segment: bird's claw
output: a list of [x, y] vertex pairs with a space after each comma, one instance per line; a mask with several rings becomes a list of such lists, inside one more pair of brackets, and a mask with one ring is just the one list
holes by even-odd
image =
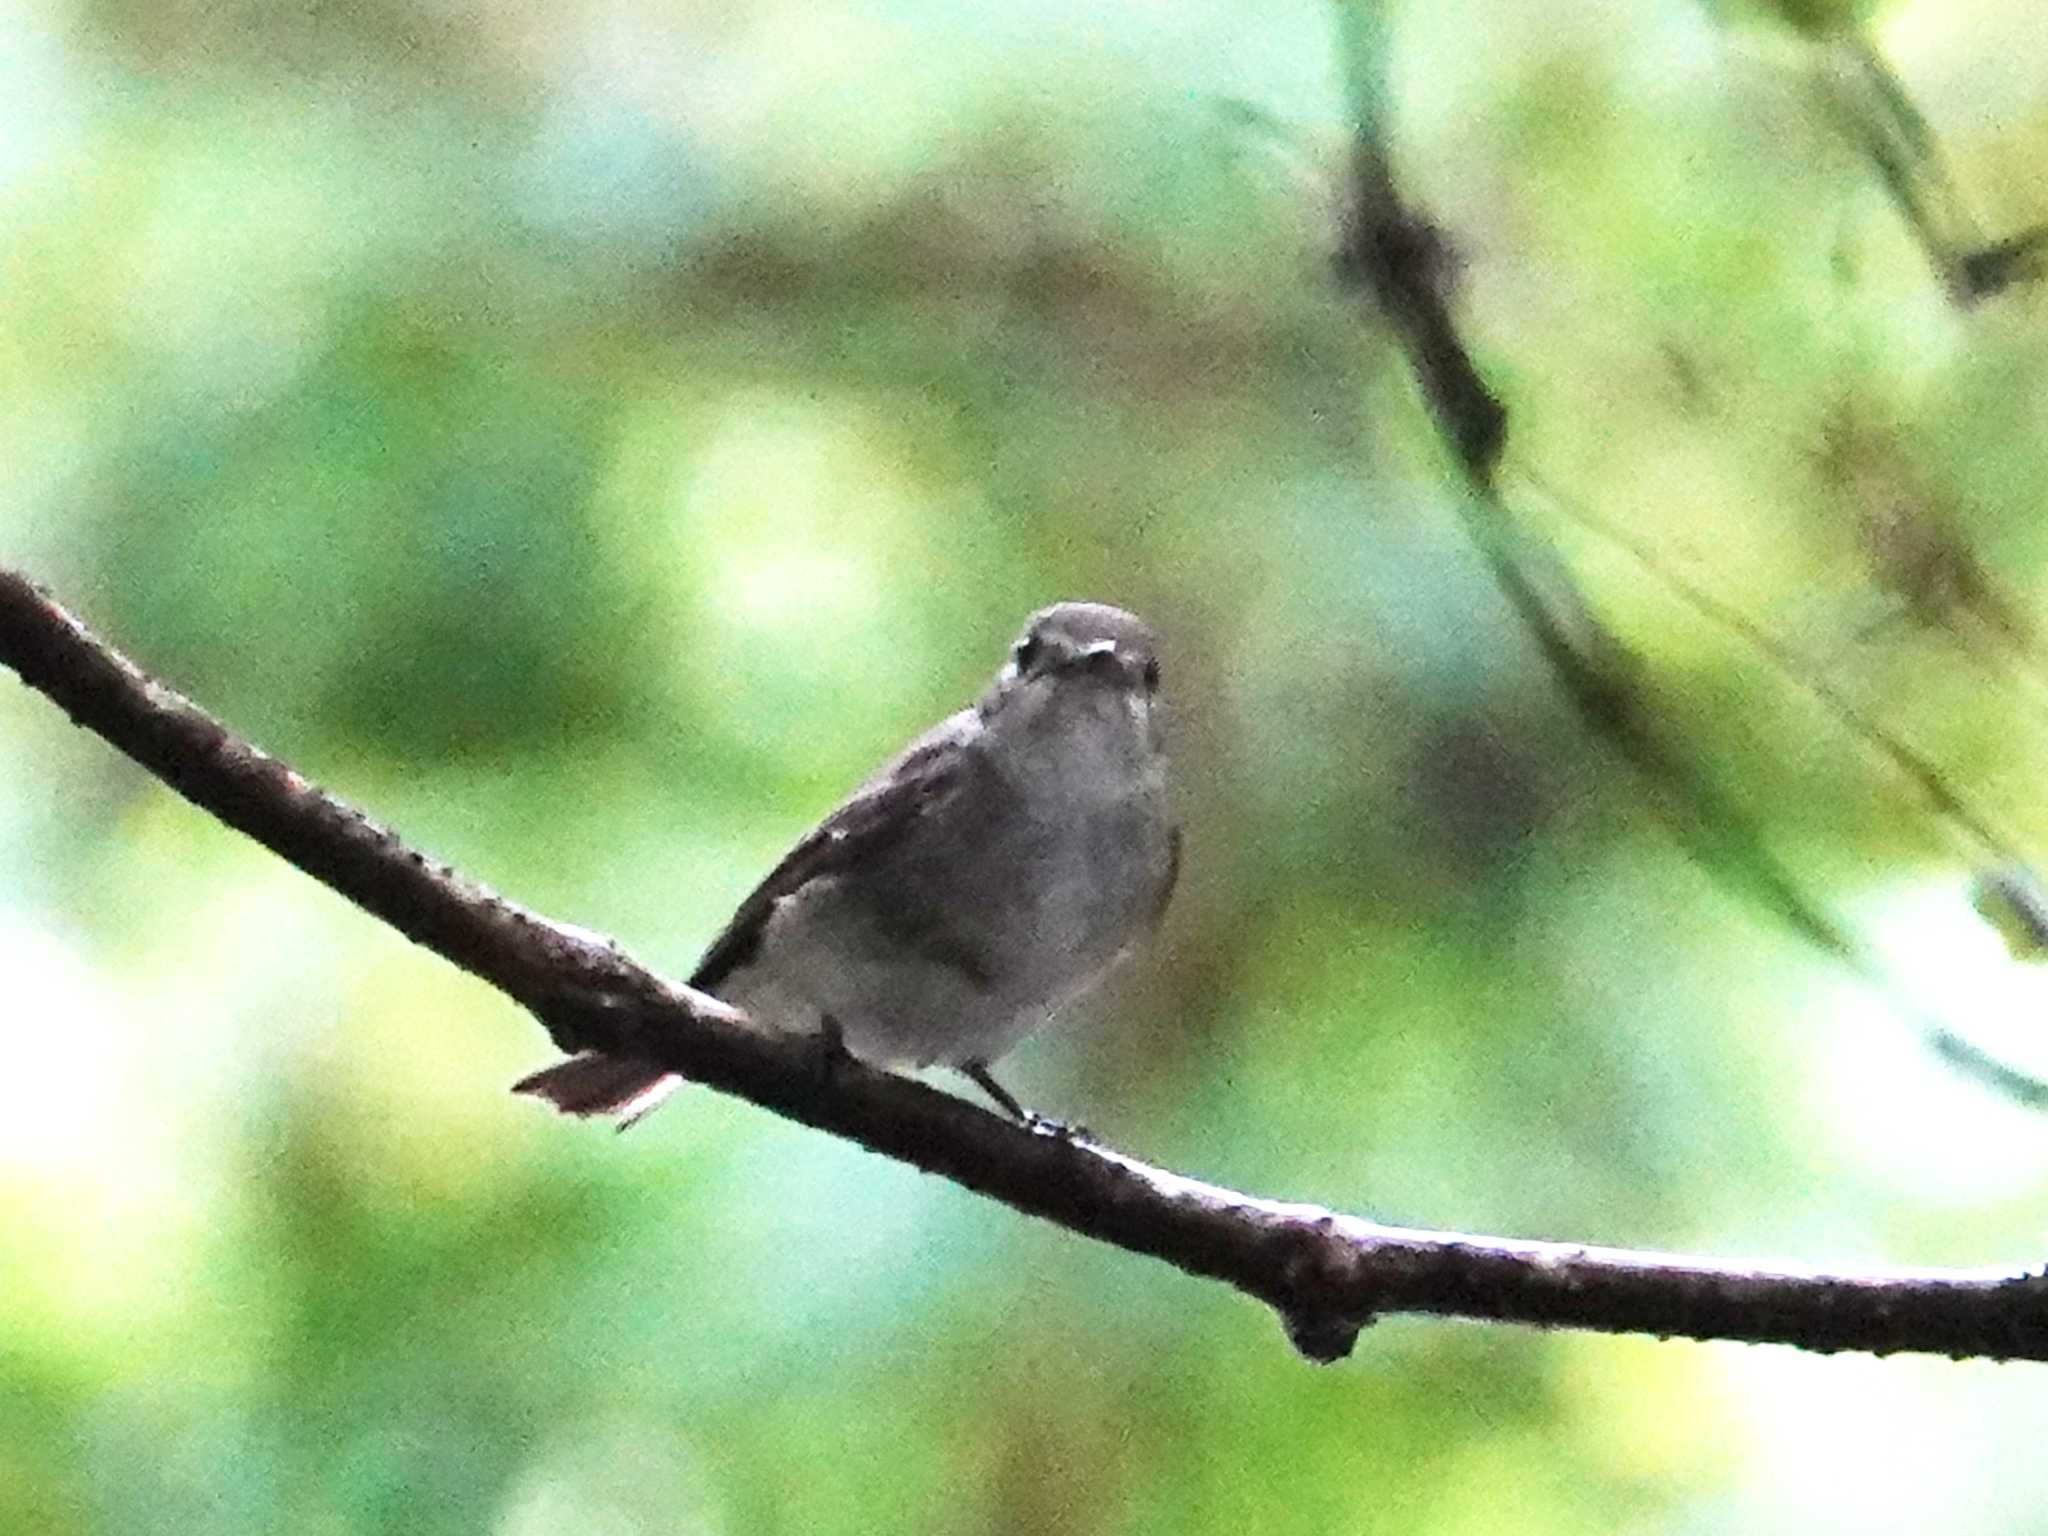
[[1092, 1142], [1092, 1134], [1084, 1125], [1070, 1124], [1034, 1111], [1027, 1111], [1022, 1121], [1023, 1127], [1034, 1134], [1049, 1136], [1055, 1139], [1072, 1143]]
[[818, 1075], [825, 1086], [831, 1087], [839, 1081], [843, 1068], [854, 1059], [844, 1042], [843, 1029], [835, 1018], [827, 1014], [822, 1020], [817, 1036], [816, 1057]]

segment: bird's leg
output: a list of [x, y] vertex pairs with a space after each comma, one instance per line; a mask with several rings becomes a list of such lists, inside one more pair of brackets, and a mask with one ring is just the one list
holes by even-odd
[[837, 1081], [843, 1064], [854, 1059], [845, 1044], [843, 1029], [835, 1017], [828, 1013], [822, 1016], [818, 1033], [818, 1070], [824, 1085], [831, 1088]]
[[1025, 1125], [1031, 1125], [1038, 1117], [1022, 1108], [1015, 1098], [995, 1080], [984, 1062], [970, 1061], [959, 1066], [960, 1072], [984, 1092], [994, 1104], [1012, 1118]]
[[1070, 1127], [1062, 1122], [1023, 1108], [1014, 1097], [995, 1080], [985, 1062], [974, 1061], [962, 1064], [958, 1070], [984, 1092], [997, 1106], [1027, 1129], [1065, 1139], [1085, 1139], [1087, 1133], [1079, 1127]]

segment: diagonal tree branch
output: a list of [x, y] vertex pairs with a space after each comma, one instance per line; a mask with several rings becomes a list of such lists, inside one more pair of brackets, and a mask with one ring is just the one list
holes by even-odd
[[1954, 302], [1965, 309], [2040, 278], [2048, 264], [2048, 225], [2036, 224], [1999, 239], [1986, 239], [1968, 210], [1936, 134], [1887, 60], [1863, 29], [1847, 27], [1815, 40], [1815, 76], [1823, 104], [1870, 160], [1909, 229]]
[[[1502, 489], [1500, 468], [1508, 437], [1508, 409], [1490, 388], [1460, 334], [1451, 306], [1457, 264], [1451, 240], [1404, 197], [1393, 173], [1384, 107], [1387, 46], [1383, 0], [1335, 0], [1343, 74], [1352, 120], [1350, 179], [1336, 254], [1337, 274], [1367, 293], [1398, 344], [1428, 415], [1464, 481], [1466, 494], [1452, 502], [1470, 541], [1583, 724], [1633, 769], [1651, 805], [1691, 861], [1732, 896], [1774, 918], [1795, 936], [1874, 988], [1950, 1067], [2028, 1107], [2048, 1107], [2048, 1083], [1976, 1045], [1907, 996], [1879, 958], [1835, 918], [1770, 847], [1761, 825], [1670, 739], [1647, 706], [1636, 658], [1599, 621], [1566, 575], [1539, 561]], [[1928, 765], [1886, 739], [1887, 755], [1955, 820], [1969, 817], [1963, 803]], [[1995, 845], [1987, 823], [1969, 829]], [[1754, 643], [1761, 632], [1736, 630]], [[1850, 715], [1843, 722], [1868, 737]]]
[[655, 1060], [696, 1080], [1095, 1239], [1231, 1285], [1276, 1309], [1297, 1349], [1317, 1362], [1347, 1355], [1360, 1328], [1382, 1313], [1417, 1312], [1616, 1332], [1788, 1343], [1818, 1350], [1912, 1351], [2048, 1360], [2048, 1276], [2013, 1271], [1829, 1273], [1720, 1264], [1681, 1256], [1402, 1229], [1310, 1206], [1263, 1199], [1152, 1167], [1092, 1142], [1027, 1130], [920, 1083], [821, 1055], [812, 1042], [756, 1030], [725, 1004], [643, 970], [606, 939], [523, 910], [420, 853], [140, 671], [24, 577], [0, 567], [0, 663], [182, 795], [432, 951], [480, 977], [535, 1013], [563, 1047], [599, 1046]]

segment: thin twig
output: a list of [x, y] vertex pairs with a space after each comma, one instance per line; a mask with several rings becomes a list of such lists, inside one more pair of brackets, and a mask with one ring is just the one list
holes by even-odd
[[1882, 53], [1863, 31], [1847, 28], [1818, 43], [1817, 73], [1823, 98], [1847, 134], [1870, 159], [1904, 221], [1954, 301], [1964, 309], [2039, 278], [2048, 264], [2048, 225], [2037, 224], [1996, 240], [1987, 240], [1966, 205], [1939, 140]]
[[1845, 693], [1828, 682], [1817, 663], [1797, 652], [1776, 634], [1663, 559], [1649, 542], [1601, 516], [1534, 476], [1530, 477], [1558, 511], [1577, 525], [1619, 549], [1695, 611], [1739, 637], [1789, 681], [1805, 691], [1845, 727], [1919, 789], [1933, 811], [1967, 835], [1979, 854], [2013, 866], [2026, 864], [2015, 841], [1996, 827], [1990, 814], [1973, 803], [1934, 762], [1867, 713]]

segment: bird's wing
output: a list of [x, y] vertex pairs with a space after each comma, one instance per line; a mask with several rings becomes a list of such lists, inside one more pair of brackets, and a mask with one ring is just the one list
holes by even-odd
[[1182, 864], [1183, 836], [1181, 827], [1176, 823], [1168, 828], [1168, 861], [1167, 870], [1150, 914], [1151, 926], [1156, 929], [1161, 922], [1178, 883]]
[[983, 731], [978, 711], [970, 707], [940, 723], [915, 741], [864, 784], [791, 850], [738, 907], [729, 924], [706, 950], [690, 980], [691, 986], [715, 992], [720, 982], [753, 957], [775, 904], [810, 882], [869, 859], [905, 835], [924, 815], [956, 793], [965, 773], [967, 750]]

